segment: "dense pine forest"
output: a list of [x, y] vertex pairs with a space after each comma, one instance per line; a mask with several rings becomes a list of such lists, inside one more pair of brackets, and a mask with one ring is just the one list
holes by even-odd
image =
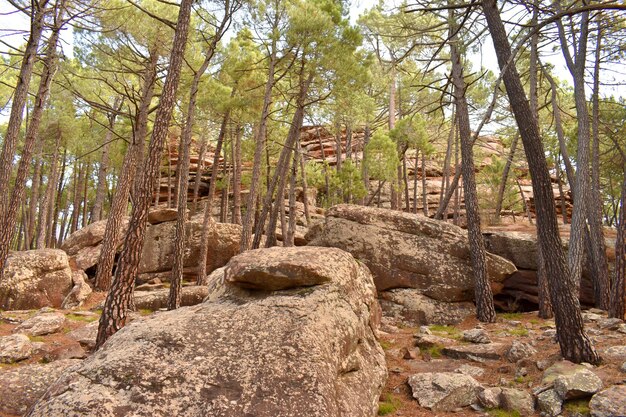
[[[583, 306], [615, 320], [625, 319], [626, 272], [626, 6], [621, 2], [534, 1], [358, 2], [335, 0], [30, 0], [2, 0], [0, 16], [0, 308], [8, 310], [69, 306], [68, 297], [99, 298], [97, 338], [91, 348], [107, 350], [108, 341], [142, 307], [136, 289], [166, 288], [162, 308], [170, 310], [227, 295], [245, 305], [243, 290], [281, 291], [333, 282], [324, 265], [336, 261], [339, 277], [349, 261], [329, 249], [308, 252], [300, 246], [338, 247], [368, 266], [385, 314], [390, 299], [400, 305], [398, 289], [418, 289], [418, 294], [454, 316], [467, 301], [478, 323], [497, 323], [500, 311], [536, 311], [538, 319], [553, 320], [561, 356], [574, 363], [602, 364], [603, 358], [587, 331]], [[43, 271], [56, 255], [67, 257], [68, 290], [34, 290], [21, 305], [16, 282], [22, 264]], [[253, 257], [254, 249], [274, 247], [265, 262], [291, 265], [272, 269]], [[29, 253], [46, 253], [50, 260], [17, 261]], [[52, 407], [33, 415], [55, 415]]]

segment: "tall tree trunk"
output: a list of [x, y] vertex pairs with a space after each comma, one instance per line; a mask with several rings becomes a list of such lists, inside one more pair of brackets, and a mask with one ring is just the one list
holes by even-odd
[[[299, 158], [303, 192], [302, 197], [304, 209], [305, 220], [308, 228], [310, 225], [310, 220], [311, 222], [308, 194], [308, 186], [305, 165], [305, 160], [300, 141], [298, 141], [297, 146], [297, 152], [300, 154]], [[315, 202], [312, 203], [315, 204]]]
[[508, 178], [512, 163], [514, 159], [519, 137], [518, 135], [515, 135], [512, 142], [510, 147], [510, 151], [504, 167], [501, 180], [499, 186], [497, 200], [496, 202], [495, 215], [496, 222], [499, 223], [500, 221], [501, 212], [505, 193], [508, 180]]
[[[366, 192], [368, 195], [370, 188], [370, 181], [368, 169], [367, 164], [363, 163], [362, 166], [362, 173], [363, 181]], [[364, 131], [364, 142], [363, 151], [365, 156], [366, 149], [371, 137], [371, 132], [369, 124], [366, 124]], [[367, 195], [363, 198], [363, 205], [367, 200]], [[323, 149], [322, 152], [323, 154]]]
[[300, 154], [296, 145], [296, 149], [293, 153], [293, 159], [290, 179], [289, 196], [289, 221], [287, 233], [283, 240], [284, 246], [294, 246], [296, 227], [297, 214], [296, 211], [296, 199], [295, 192]]
[[31, 190], [29, 202], [29, 217], [28, 234], [30, 238], [29, 249], [35, 249], [35, 234], [37, 223], [37, 207], [40, 201], [41, 179], [43, 164], [42, 149], [44, 141], [37, 141], [36, 150], [37, 159], [36, 159], [31, 182]]
[[[271, 106], [272, 92], [275, 81], [275, 68], [277, 64], [277, 40], [272, 36], [271, 44], [269, 48], [270, 53], [268, 63], [268, 77], [265, 86], [263, 105], [258, 131], [255, 140], [255, 148], [252, 173], [249, 193], [247, 198], [246, 211], [242, 227], [242, 235], [240, 245], [240, 251], [243, 252], [250, 249], [252, 244], [253, 236], [254, 217], [255, 213], [254, 208], [257, 202], [260, 184], [262, 163], [263, 150], [266, 144], [267, 127]], [[280, 14], [278, 10], [275, 10], [272, 27], [275, 31], [278, 27], [280, 19]]]
[[61, 140], [61, 132], [59, 128], [55, 142], [55, 150], [50, 165], [50, 172], [48, 176], [48, 184], [44, 195], [44, 199], [40, 207], [40, 219], [37, 230], [37, 241], [36, 246], [39, 250], [45, 248], [45, 244], [47, 239], [49, 213], [52, 206], [55, 193], [57, 162]]
[[[16, 81], [16, 86], [12, 97], [10, 114], [6, 132], [3, 137], [2, 148], [0, 155], [0, 219], [3, 220], [9, 210], [10, 200], [9, 192], [13, 165], [23, 119], [24, 108], [27, 100], [28, 92], [39, 43], [44, 29], [44, 20], [48, 0], [40, 0], [30, 2], [32, 6], [30, 21], [30, 32], [21, 63], [20, 71]], [[0, 256], [0, 271], [4, 271], [4, 263], [8, 254], [8, 249], [2, 249], [2, 254], [6, 251], [7, 255]]]
[[471, 263], [474, 276], [475, 290], [474, 294], [477, 310], [477, 318], [483, 322], [496, 322], [496, 315], [491, 287], [487, 276], [485, 243], [481, 232], [478, 199], [476, 188], [474, 163], [473, 158], [472, 141], [468, 107], [465, 94], [466, 86], [464, 79], [462, 59], [457, 45], [458, 39], [454, 22], [454, 13], [451, 9], [449, 13], [450, 53], [452, 65], [452, 82], [454, 86], [454, 97], [458, 123], [462, 157], [463, 183]]
[[234, 140], [232, 144], [232, 154], [233, 176], [233, 200], [232, 223], [237, 224], [242, 224], [241, 209], [241, 175], [242, 167], [241, 144], [243, 129], [240, 124], [236, 124]]
[[111, 205], [103, 239], [101, 251], [98, 260], [96, 275], [94, 283], [96, 288], [101, 291], [107, 291], [111, 284], [111, 278], [115, 256], [120, 238], [120, 231], [128, 206], [128, 201], [134, 177], [137, 178], [137, 165], [142, 157], [144, 144], [148, 129], [149, 106], [153, 98], [157, 72], [158, 55], [153, 49], [150, 53], [150, 58], [142, 77], [142, 90], [138, 111], [135, 118], [133, 136], [130, 150], [128, 150], [124, 157], [116, 188]]
[[[396, 120], [396, 72], [395, 63], [392, 63], [390, 74], [389, 106], [389, 112], [388, 127], [390, 131], [395, 128]], [[401, 208], [398, 205], [398, 194], [400, 191], [401, 182], [396, 180], [398, 184], [390, 183], [390, 190], [391, 210], [397, 210]], [[401, 174], [397, 177], [401, 178]]]
[[203, 136], [201, 139], [201, 143], [200, 147], [196, 172], [194, 183], [194, 190], [192, 204], [190, 214], [191, 217], [197, 212], [198, 206], [199, 193], [200, 185], [202, 181], [202, 176], [204, 169], [204, 161], [207, 148], [208, 144], [208, 138]]
[[615, 247], [615, 254], [616, 258], [615, 265], [615, 271], [612, 277], [612, 281], [610, 285], [610, 300], [608, 312], [609, 316], [614, 318], [625, 319], [626, 277], [626, 164], [624, 169], [620, 202], [619, 215], [617, 226], [617, 237]]
[[[54, 208], [54, 212], [52, 225], [51, 230], [56, 231], [57, 227], [58, 219], [61, 208], [61, 204], [65, 202], [62, 201], [65, 179], [65, 170], [66, 172], [68, 158], [67, 157], [67, 147], [64, 147], [64, 151], [63, 155], [60, 175], [58, 177], [55, 201]], [[62, 240], [60, 235], [54, 240], [54, 235], [51, 231], [50, 236], [50, 240], [49, 247], [55, 247], [55, 245], [58, 240]]]
[[592, 112], [591, 127], [592, 139], [591, 172], [590, 203], [588, 207], [589, 237], [591, 249], [590, 256], [594, 270], [592, 282], [596, 307], [607, 310], [610, 303], [610, 280], [603, 229], [602, 214], [602, 201], [600, 181], [600, 161], [599, 128], [600, 119], [599, 109], [600, 66], [602, 39], [602, 24], [598, 15], [595, 56], [592, 101]]
[[100, 320], [96, 345], [96, 349], [100, 348], [109, 337], [125, 325], [127, 309], [131, 303], [133, 289], [143, 245], [149, 207], [157, 176], [164, 142], [167, 135], [176, 97], [188, 34], [190, 17], [193, 0], [182, 0], [179, 9], [179, 14], [173, 41], [168, 72], [155, 118], [154, 127], [147, 157], [144, 166], [144, 175], [138, 178], [136, 184], [137, 195], [129, 223], [128, 229], [114, 280], [106, 300]]
[[522, 138], [532, 180], [537, 216], [538, 241], [544, 256], [546, 273], [549, 279], [550, 295], [554, 310], [557, 335], [563, 357], [576, 363], [585, 362], [596, 364], [601, 361], [590, 340], [585, 333], [579, 302], [572, 289], [573, 283], [561, 245], [550, 177], [537, 121], [534, 117], [515, 66], [510, 64], [511, 56], [511, 49], [496, 0], [483, 0], [481, 7], [485, 15], [500, 67], [502, 71], [508, 97]]
[[[4, 265], [8, 256], [9, 246], [15, 230], [19, 206], [23, 204], [26, 179], [30, 169], [33, 151], [36, 145], [44, 109], [47, 103], [51, 83], [57, 68], [57, 45], [63, 17], [63, 2], [61, 2], [56, 13], [53, 31], [48, 41], [46, 49], [46, 55], [43, 61], [43, 69], [30, 121], [27, 128], [20, 160], [12, 192], [8, 195], [8, 183], [4, 182], [0, 187], [2, 193], [0, 199], [3, 205], [0, 210], [0, 282], [3, 278]], [[10, 153], [15, 151], [10, 148], [15, 146], [6, 142], [12, 140], [12, 122], [21, 124], [21, 108], [19, 117], [13, 114], [13, 106], [20, 106], [18, 94], [23, 94], [17, 90], [23, 87], [28, 88], [28, 83], [23, 83], [20, 78], [14, 96], [8, 130], [4, 138], [2, 160], [5, 156], [5, 152]], [[30, 73], [25, 74], [21, 72], [29, 70], [25, 66], [31, 65], [30, 71], [32, 71], [32, 63], [23, 62], [20, 76], [24, 75], [30, 77]], [[23, 228], [26, 233], [27, 243], [31, 235], [29, 226], [23, 224]], [[33, 219], [36, 202], [31, 195], [31, 204], [33, 208]], [[0, 182], [7, 181], [8, 177], [4, 179], [4, 173], [0, 173]], [[29, 53], [28, 46], [23, 60], [28, 61], [26, 54]], [[6, 168], [3, 161], [0, 165], [0, 170]], [[5, 196], [7, 196], [8, 206], [4, 206]], [[10, 173], [12, 165], [8, 165], [8, 173]], [[33, 11], [33, 13], [44, 13], [41, 11]], [[33, 31], [41, 29], [33, 27]], [[33, 5], [42, 3], [33, 2]]]
[[[103, 217], [103, 209], [107, 184], [107, 175], [109, 168], [110, 160], [109, 151], [114, 129], [116, 116], [117, 116], [116, 112], [110, 112], [107, 117], [108, 121], [107, 131], [105, 135], [99, 167], [95, 199], [90, 216], [91, 222], [100, 221]], [[113, 109], [120, 111], [122, 103], [121, 97], [117, 97], [114, 102]]]
[[[412, 212], [417, 215], [418, 209], [418, 168], [419, 152], [419, 148], [416, 152], [414, 160], [413, 184], [413, 201]], [[424, 210], [424, 201], [422, 201], [423, 205]], [[425, 193], [425, 190], [422, 192]]]
[[274, 193], [278, 197], [282, 196], [284, 192], [290, 156], [295, 144], [299, 138], [300, 130], [302, 126], [308, 90], [313, 78], [313, 72], [304, 78], [305, 61], [302, 60], [299, 77], [300, 77], [298, 96], [296, 100], [296, 109], [290, 127], [286, 142], [281, 152], [274, 175], [270, 184], [270, 188], [265, 198], [264, 205], [255, 232], [253, 244], [254, 249], [259, 247], [265, 221], [270, 213], [267, 231], [266, 247], [271, 247], [276, 245], [276, 228], [278, 217], [278, 212], [279, 206], [272, 206], [272, 200]]
[[87, 160], [84, 176], [83, 185], [83, 198], [82, 205], [83, 209], [82, 222], [82, 228], [86, 227], [88, 223], [88, 196], [89, 182], [91, 166], [91, 161]]
[[201, 78], [205, 73], [214, 54], [215, 48], [219, 40], [226, 21], [230, 19], [228, 12], [229, 8], [229, 0], [224, 3], [226, 7], [224, 19], [206, 52], [205, 57], [199, 69], [195, 72], [191, 83], [185, 123], [181, 136], [178, 157], [177, 169], [176, 198], [177, 196], [176, 207], [178, 206], [175, 236], [173, 265], [170, 278], [170, 287], [167, 310], [180, 308], [184, 261], [184, 254], [186, 243], [187, 200], [188, 196], [190, 156], [190, 152], [198, 91]]
[[224, 177], [223, 186], [221, 191], [220, 210], [220, 223], [227, 223], [228, 206], [228, 202], [230, 181], [230, 172], [228, 169], [228, 154], [225, 146], [223, 152], [223, 167]]
[[424, 215], [427, 217], [429, 216], [429, 208], [427, 188], [426, 175], [426, 161], [424, 152], [422, 152], [421, 165], [422, 187], [423, 210]]
[[228, 108], [225, 113], [223, 118], [214, 153], [213, 163], [211, 169], [210, 181], [208, 194], [204, 209], [201, 243], [197, 269], [198, 273], [196, 285], [206, 285], [205, 281], [207, 276], [206, 265], [208, 253], [209, 235], [211, 231], [213, 220], [212, 214], [213, 210], [213, 204], [219, 168], [219, 161], [227, 129], [228, 124], [230, 120], [230, 108]]

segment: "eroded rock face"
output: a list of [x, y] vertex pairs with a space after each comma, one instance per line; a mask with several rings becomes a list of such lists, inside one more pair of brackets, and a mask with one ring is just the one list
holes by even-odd
[[8, 310], [37, 309], [44, 307], [60, 307], [65, 297], [73, 287], [72, 272], [69, 265], [67, 254], [63, 250], [48, 249], [15, 252], [11, 253], [7, 260], [4, 278], [0, 283], [0, 308]]
[[379, 293], [381, 305], [386, 315], [391, 316], [404, 322], [411, 325], [438, 324], [444, 325], [460, 323], [466, 317], [475, 313], [475, 305], [471, 302], [467, 301], [451, 303], [435, 300], [421, 294], [419, 290], [408, 288], [400, 288]]
[[[374, 335], [379, 313], [373, 281], [369, 271], [350, 256], [336, 249], [307, 248], [309, 252], [298, 252], [297, 257], [305, 257], [321, 276], [328, 265], [334, 265], [335, 274], [325, 283], [306, 287], [296, 286], [279, 291], [251, 290], [242, 285], [234, 271], [225, 280], [223, 267], [210, 276], [208, 301], [196, 306], [156, 314], [134, 321], [116, 334], [96, 353], [58, 380], [35, 406], [30, 416], [64, 416], [79, 412], [95, 417], [124, 415], [143, 416], [165, 415], [195, 417], [200, 416], [311, 417], [372, 417], [376, 415], [378, 400], [386, 378], [384, 354]], [[297, 262], [268, 260], [277, 252], [263, 249], [247, 260], [261, 269], [275, 261], [275, 274], [281, 276], [291, 274]], [[284, 248], [285, 253], [296, 249]]]
[[28, 337], [23, 334], [13, 334], [15, 335], [3, 336], [0, 337], [0, 363], [12, 363], [29, 358], [31, 355], [33, 350], [33, 346]]
[[589, 405], [592, 417], [609, 417], [626, 415], [626, 386], [622, 385], [616, 385], [595, 394], [592, 398]]
[[[176, 222], [165, 222], [147, 227], [145, 242], [142, 253], [139, 268], [139, 274], [151, 274], [172, 270], [174, 255], [174, 245]], [[209, 237], [209, 253], [207, 261], [207, 273], [226, 264], [239, 250], [239, 245], [241, 234], [241, 226], [235, 224], [215, 223]], [[186, 223], [186, 237], [184, 261], [184, 267], [196, 268], [200, 252], [200, 246], [202, 231], [202, 222], [195, 219]], [[168, 279], [167, 274], [162, 278]]]
[[[338, 205], [329, 209], [324, 223], [314, 226], [307, 236], [310, 246], [327, 246], [340, 248], [349, 252], [358, 259], [362, 259], [373, 273], [377, 289], [381, 291], [396, 288], [414, 288], [430, 298], [446, 302], [468, 301], [473, 299], [474, 282], [469, 255], [468, 241], [465, 230], [451, 224], [417, 215], [395, 211], [352, 205]], [[517, 269], [512, 263], [495, 255], [487, 254], [488, 277], [497, 293], [498, 284]]]
[[409, 377], [408, 383], [412, 390], [413, 397], [419, 402], [420, 406], [436, 411], [451, 411], [461, 407], [467, 406], [477, 401], [477, 394], [480, 384], [470, 376], [456, 373], [446, 372], [440, 373], [420, 373]]

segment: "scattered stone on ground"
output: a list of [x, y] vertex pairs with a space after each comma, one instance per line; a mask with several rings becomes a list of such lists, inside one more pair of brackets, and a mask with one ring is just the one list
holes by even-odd
[[626, 416], [626, 385], [614, 385], [594, 395], [591, 399], [589, 406], [592, 417], [607, 417]]
[[411, 388], [413, 397], [417, 400], [420, 406], [436, 411], [452, 411], [458, 408], [469, 406], [477, 400], [477, 390], [480, 385], [475, 379], [468, 375], [446, 372], [439, 373], [421, 373], [413, 375], [408, 378], [408, 383]]
[[31, 355], [33, 350], [33, 346], [28, 336], [21, 334], [13, 334], [15, 335], [4, 336], [0, 336], [0, 363], [14, 363], [29, 358]]
[[32, 336], [40, 336], [58, 332], [63, 326], [66, 319], [64, 314], [59, 312], [48, 313], [38, 314], [20, 324], [14, 331]]

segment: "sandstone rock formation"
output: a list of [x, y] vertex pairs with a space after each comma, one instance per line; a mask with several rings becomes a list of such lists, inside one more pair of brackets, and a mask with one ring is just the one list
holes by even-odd
[[[329, 209], [324, 222], [313, 226], [307, 236], [310, 246], [336, 247], [347, 251], [365, 263], [373, 273], [376, 285], [382, 299], [387, 300], [383, 305], [414, 324], [437, 323], [457, 323], [473, 310], [471, 303], [462, 303], [473, 300], [474, 290], [474, 279], [471, 269], [467, 236], [464, 230], [452, 224], [409, 213], [352, 205], [338, 205]], [[498, 256], [487, 253], [488, 276], [495, 294], [500, 290], [502, 281], [517, 270], [512, 263]], [[412, 294], [408, 295], [398, 290], [385, 293], [395, 289], [412, 289]], [[416, 306], [415, 295], [421, 295], [421, 301]]]
[[63, 250], [47, 249], [13, 252], [9, 255], [5, 269], [4, 278], [0, 283], [0, 308], [8, 310], [31, 309], [36, 309], [48, 306], [53, 307], [60, 307], [65, 297], [71, 290], [73, 285], [72, 276], [67, 254]]
[[[97, 352], [58, 380], [35, 406], [29, 415], [52, 417], [80, 413], [98, 417], [124, 415], [143, 416], [166, 415], [170, 416], [343, 417], [372, 417], [376, 415], [379, 397], [386, 377], [384, 354], [375, 337], [379, 314], [375, 288], [369, 271], [347, 253], [331, 248], [281, 248], [258, 250], [233, 258], [232, 264], [216, 271], [210, 276], [208, 301], [200, 305], [154, 314], [147, 318], [137, 319], [117, 333]], [[307, 260], [307, 275], [318, 277], [303, 287], [299, 279], [294, 279], [303, 264], [302, 258]], [[272, 282], [282, 282], [280, 291], [272, 291], [255, 280], [258, 275], [272, 277]], [[256, 289], [249, 289], [251, 281]]]

